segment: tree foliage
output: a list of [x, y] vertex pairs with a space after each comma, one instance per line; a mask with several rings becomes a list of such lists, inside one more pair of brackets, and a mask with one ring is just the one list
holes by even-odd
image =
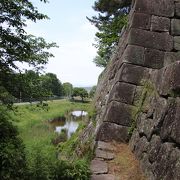
[[[12, 82], [11, 78], [14, 73], [20, 70], [17, 64], [20, 63], [26, 63], [36, 68], [37, 70], [42, 68], [42, 66], [48, 62], [48, 58], [54, 56], [47, 50], [52, 47], [56, 47], [56, 43], [48, 43], [41, 37], [36, 37], [32, 35], [26, 33], [25, 29], [27, 20], [30, 21], [37, 22], [38, 20], [47, 19], [47, 16], [38, 12], [38, 11], [29, 0], [0, 0], [0, 24], [1, 22], [0, 31], [0, 88], [3, 93], [7, 95], [7, 100], [11, 92], [8, 91], [7, 85], [10, 85], [6, 82], [11, 80], [11, 84], [15, 84], [17, 82]], [[0, 101], [5, 101], [5, 96], [1, 97]], [[44, 3], [47, 0], [43, 0]]]
[[94, 5], [93, 9], [98, 12], [98, 15], [91, 18], [92, 19], [88, 18], [89, 21], [97, 27], [98, 31], [96, 34], [96, 42], [95, 46], [98, 50], [97, 55], [94, 59], [95, 64], [100, 67], [106, 67], [117, 44], [119, 39], [121, 30], [123, 27], [127, 22], [127, 15], [129, 11], [129, 6], [131, 2], [131, 0], [118, 0], [120, 1], [114, 0], [97, 0]]
[[41, 76], [40, 78], [42, 83], [42, 88], [44, 89], [52, 95], [55, 96], [62, 96], [63, 94], [63, 89], [62, 84], [58, 78], [57, 78], [56, 74], [50, 73], [46, 73], [46, 74]]
[[63, 83], [62, 87], [63, 85], [63, 95], [67, 97], [71, 97], [71, 96], [73, 92], [73, 85], [71, 83], [67, 82], [65, 83]]
[[88, 97], [88, 92], [85, 90], [87, 89], [76, 87], [74, 88], [73, 89], [72, 97], [75, 97], [80, 96], [82, 100], [83, 103], [84, 99], [84, 98]]
[[8, 91], [9, 92], [10, 92], [13, 98], [11, 98], [11, 100], [17, 102], [17, 100], [20, 102], [24, 101], [25, 102], [40, 101], [45, 100], [50, 97], [55, 96], [62, 96], [63, 90], [62, 84], [55, 74], [51, 73], [47, 73], [43, 75], [42, 75], [35, 71], [31, 70], [26, 70], [25, 73], [14, 73], [11, 79], [11, 82], [17, 82], [14, 84], [12, 84], [7, 81], [9, 83], [6, 87]]
[[[48, 43], [41, 37], [36, 37], [27, 33], [25, 29], [27, 20], [30, 21], [37, 22], [38, 20], [47, 19], [47, 16], [38, 12], [37, 8], [28, 0], [1, 0], [0, 3], [0, 115], [0, 164], [0, 179], [5, 180], [13, 179], [14, 180], [26, 179], [27, 172], [25, 155], [24, 150], [23, 142], [19, 139], [17, 130], [11, 122], [11, 117], [6, 114], [10, 109], [4, 109], [2, 103], [7, 104], [11, 103], [14, 96], [18, 93], [20, 88], [26, 92], [26, 93], [30, 91], [32, 95], [39, 93], [37, 90], [38, 82], [33, 82], [33, 77], [37, 78], [37, 74], [30, 72], [26, 73], [27, 77], [28, 86], [26, 86], [26, 90], [22, 88], [22, 83], [26, 83], [19, 72], [21, 72], [19, 65], [21, 62], [22, 64], [26, 63], [30, 66], [34, 67], [37, 70], [42, 69], [42, 66], [48, 62], [48, 58], [54, 56], [48, 50], [52, 47], [56, 47], [56, 43]], [[46, 2], [46, 0], [42, 0], [40, 1]]]

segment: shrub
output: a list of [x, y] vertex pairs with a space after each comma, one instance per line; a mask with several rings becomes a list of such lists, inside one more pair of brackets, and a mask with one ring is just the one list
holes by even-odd
[[88, 180], [90, 176], [90, 171], [88, 167], [87, 162], [83, 160], [79, 160], [75, 162], [70, 163], [66, 161], [61, 160], [56, 163], [56, 175], [54, 179], [57, 180], [61, 179], [62, 180]]
[[36, 146], [33, 151], [31, 155], [28, 163], [29, 171], [29, 179], [38, 180], [88, 180], [90, 176], [90, 171], [86, 160], [78, 160], [73, 162], [62, 160], [58, 160], [56, 156], [56, 158], [51, 154], [46, 153], [41, 146]]
[[0, 107], [0, 155], [0, 179], [3, 180], [7, 180], [11, 179], [15, 180], [26, 179], [27, 171], [25, 154], [24, 150], [24, 146], [21, 140], [18, 136], [18, 134], [17, 130], [9, 120], [10, 117], [8, 115], [5, 111], [7, 110], [2, 107]]

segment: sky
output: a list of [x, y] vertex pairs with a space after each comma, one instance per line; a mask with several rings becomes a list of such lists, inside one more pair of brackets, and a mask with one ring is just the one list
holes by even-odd
[[94, 0], [49, 0], [49, 3], [45, 4], [36, 0], [32, 0], [35, 7], [37, 7], [40, 12], [46, 14], [50, 17], [50, 20], [43, 20], [36, 23], [30, 22], [27, 23], [27, 32], [31, 34], [45, 38], [47, 42], [56, 42], [59, 48], [54, 48], [50, 51], [56, 56], [48, 61], [50, 62], [45, 66], [45, 72], [50, 72], [56, 74], [62, 83], [67, 82], [72, 83], [74, 87], [84, 87], [96, 85], [99, 74], [101, 73], [103, 69], [98, 67], [92, 62], [94, 57], [96, 56], [96, 48], [91, 44], [95, 43], [95, 34], [98, 30], [87, 20], [86, 16], [91, 17], [97, 13], [91, 8], [94, 4]]

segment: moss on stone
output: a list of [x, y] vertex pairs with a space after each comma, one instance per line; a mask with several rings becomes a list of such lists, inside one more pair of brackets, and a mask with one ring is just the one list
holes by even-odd
[[130, 127], [128, 131], [129, 135], [131, 136], [133, 132], [136, 127], [136, 125], [137, 119], [140, 113], [146, 111], [149, 106], [149, 102], [150, 104], [149, 100], [151, 96], [152, 97], [156, 96], [157, 90], [156, 92], [155, 87], [153, 83], [148, 80], [142, 80], [141, 82], [143, 85], [142, 91], [140, 97], [139, 95], [140, 99], [136, 100], [135, 105], [134, 109], [133, 107], [131, 112], [132, 118], [132, 122]]

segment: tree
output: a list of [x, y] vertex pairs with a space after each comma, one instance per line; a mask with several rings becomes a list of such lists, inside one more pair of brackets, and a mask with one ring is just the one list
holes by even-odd
[[42, 87], [47, 91], [51, 92], [52, 95], [57, 96], [62, 96], [63, 94], [63, 89], [62, 85], [60, 81], [57, 77], [56, 74], [51, 73], [47, 73], [47, 74], [41, 76], [42, 83]]
[[[14, 73], [12, 77], [10, 82], [13, 82], [11, 83], [8, 82], [10, 81], [6, 81], [10, 84], [6, 86], [8, 91], [9, 92], [17, 99], [21, 101], [30, 101], [28, 102], [35, 101], [41, 101], [46, 99], [51, 96], [62, 96], [63, 90], [62, 84], [55, 74], [51, 73], [48, 73], [44, 75], [42, 75], [38, 72], [31, 70], [26, 70], [25, 73]], [[15, 84], [12, 83], [16, 82]]]
[[88, 97], [88, 93], [84, 88], [80, 88], [77, 87], [73, 88], [72, 98], [73, 97], [75, 97], [80, 96], [82, 100], [82, 102], [84, 102], [84, 98]]
[[[2, 103], [6, 103], [9, 104], [12, 100], [13, 95], [16, 94], [16, 90], [13, 91], [12, 87], [16, 85], [21, 76], [20, 74], [16, 76], [16, 72], [21, 72], [18, 66], [19, 63], [26, 63], [33, 67], [37, 70], [42, 69], [42, 66], [48, 62], [48, 58], [54, 56], [48, 52], [48, 49], [57, 45], [54, 43], [47, 43], [43, 38], [30, 35], [25, 32], [26, 20], [35, 22], [38, 20], [47, 19], [47, 16], [38, 12], [38, 11], [29, 0], [0, 0], [0, 24], [1, 22], [0, 31], [0, 114], [0, 164], [1, 162], [0, 171], [1, 169], [0, 179], [4, 180], [7, 179], [26, 179], [25, 175], [26, 167], [26, 163], [24, 149], [22, 142], [18, 136], [17, 130], [10, 121], [11, 118], [3, 115], [4, 111], [1, 111], [1, 108], [4, 108]], [[10, 109], [5, 109], [6, 113]], [[33, 91], [33, 93], [38, 93], [37, 91]], [[46, 0], [42, 0], [40, 1], [46, 2]], [[15, 75], [15, 78], [11, 78]]]
[[94, 59], [94, 62], [97, 66], [102, 67], [106, 67], [118, 42], [120, 35], [121, 30], [127, 23], [127, 15], [129, 11], [129, 7], [131, 2], [131, 0], [99, 0], [95, 2], [93, 9], [98, 12], [98, 16], [94, 16], [90, 19], [89, 17], [88, 20], [97, 27], [98, 31], [96, 34], [96, 42], [95, 47], [99, 50], [97, 51], [97, 55]]
[[23, 74], [21, 74], [22, 78], [22, 83], [20, 87], [21, 87], [21, 97], [24, 101], [28, 101], [30, 102], [35, 101], [39, 101], [41, 102], [52, 94], [51, 91], [43, 86], [43, 81], [39, 73], [32, 70], [28, 70]]
[[[1, 25], [0, 30], [0, 42], [1, 40], [0, 47], [0, 85], [3, 92], [7, 94], [11, 94], [11, 92], [8, 92], [9, 87], [6, 87], [10, 84], [6, 82], [10, 80], [10, 78], [15, 72], [20, 71], [19, 67], [16, 65], [19, 63], [26, 63], [34, 67], [38, 70], [42, 68], [42, 66], [48, 62], [48, 58], [54, 56], [47, 50], [52, 47], [56, 47], [56, 43], [48, 43], [42, 38], [27, 34], [25, 30], [27, 20], [35, 22], [38, 20], [47, 19], [47, 16], [38, 12], [38, 11], [29, 0], [1, 0], [0, 5], [0, 21]], [[0, 95], [0, 101], [5, 101]], [[46, 3], [46, 0], [42, 1]]]
[[63, 95], [67, 97], [71, 97], [71, 96], [73, 92], [73, 85], [71, 83], [67, 82], [65, 83], [63, 83], [62, 87], [63, 85]]

